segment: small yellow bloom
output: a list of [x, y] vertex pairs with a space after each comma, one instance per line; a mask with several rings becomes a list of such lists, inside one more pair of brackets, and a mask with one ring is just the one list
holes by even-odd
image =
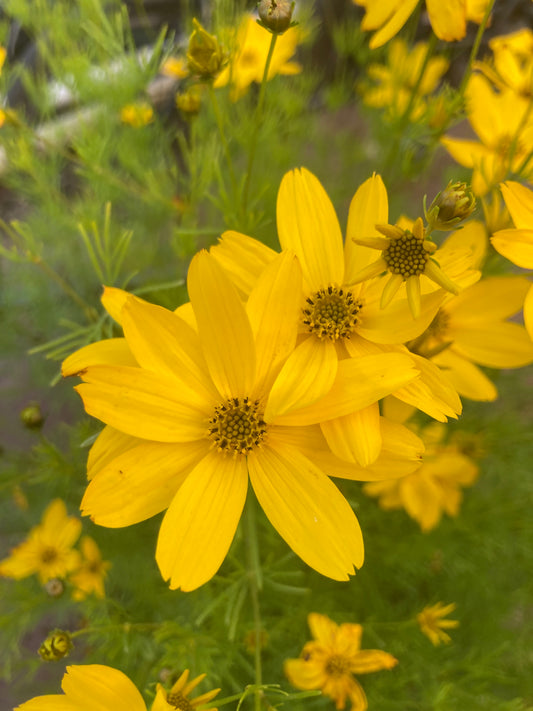
[[362, 625], [346, 623], [338, 625], [326, 616], [316, 613], [309, 613], [308, 622], [314, 640], [306, 643], [299, 658], [286, 660], [284, 667], [285, 673], [289, 680], [295, 687], [305, 690], [320, 690], [334, 701], [337, 709], [344, 709], [349, 698], [352, 711], [366, 711], [367, 701], [364, 690], [353, 675], [369, 673], [392, 669], [398, 662], [392, 655], [381, 650], [361, 650]]
[[[168, 693], [161, 684], [157, 684], [157, 689], [156, 696], [151, 711], [169, 711], [176, 709], [179, 711], [194, 711], [197, 706], [209, 703], [220, 691], [219, 687], [192, 699], [189, 695], [193, 690], [206, 676], [206, 674], [202, 674], [188, 682], [189, 670], [185, 670]], [[218, 711], [215, 707], [209, 711]]]
[[[215, 80], [214, 87], [221, 87], [231, 83], [231, 97], [234, 101], [240, 98], [253, 82], [260, 83], [263, 77], [267, 57], [272, 37], [270, 33], [258, 24], [254, 16], [246, 15], [240, 24], [235, 41], [235, 48], [228, 65]], [[291, 60], [301, 38], [301, 33], [295, 28], [278, 37], [271, 60], [267, 81], [271, 79], [278, 74], [291, 75], [301, 72], [301, 65]]]
[[533, 31], [528, 28], [523, 28], [515, 32], [505, 35], [492, 38], [489, 42], [489, 46], [493, 53], [493, 57], [480, 62], [476, 62], [475, 68], [479, 70], [499, 89], [511, 89], [518, 95], [530, 100], [533, 96]]
[[154, 112], [152, 107], [148, 103], [142, 102], [143, 103], [130, 104], [123, 107], [120, 112], [120, 117], [122, 122], [135, 128], [139, 128], [151, 123], [154, 119]]
[[209, 34], [197, 20], [193, 19], [194, 29], [190, 36], [187, 54], [188, 69], [191, 74], [197, 75], [204, 79], [212, 79], [218, 74], [226, 63], [227, 59], [226, 55], [216, 36]]
[[182, 79], [187, 77], [189, 73], [186, 60], [181, 57], [169, 57], [163, 64], [160, 70], [161, 74], [178, 79]]
[[88, 536], [83, 536], [80, 542], [82, 557], [80, 565], [70, 576], [70, 581], [75, 588], [72, 595], [73, 599], [80, 600], [92, 593], [101, 598], [105, 597], [104, 582], [107, 572], [111, 566], [110, 562], [102, 560], [100, 551], [95, 541]]
[[187, 91], [177, 94], [175, 98], [176, 107], [184, 114], [186, 118], [191, 119], [200, 112], [202, 99], [200, 91], [198, 87], [190, 87]]
[[56, 499], [48, 506], [43, 515], [42, 522], [30, 531], [27, 539], [12, 550], [10, 556], [0, 562], [0, 575], [6, 577], [17, 579], [21, 579], [36, 573], [43, 584], [54, 578], [64, 578], [79, 565], [80, 555], [73, 547], [81, 533], [81, 521], [73, 517], [67, 516], [66, 507], [62, 500]]
[[404, 508], [410, 517], [417, 521], [423, 532], [428, 532], [437, 526], [444, 512], [453, 517], [458, 515], [462, 497], [461, 487], [473, 485], [478, 476], [479, 468], [471, 459], [463, 453], [457, 444], [442, 444], [446, 428], [440, 423], [433, 423], [418, 432], [426, 446], [421, 465], [415, 472], [399, 479], [368, 483], [363, 486], [365, 494], [379, 498], [379, 505], [385, 510], [395, 510]]
[[458, 627], [460, 623], [456, 620], [442, 619], [455, 610], [456, 604], [452, 603], [444, 606], [442, 602], [439, 602], [434, 605], [425, 607], [417, 616], [417, 621], [423, 634], [427, 636], [434, 646], [438, 646], [442, 643], [451, 643], [451, 638], [444, 630]]

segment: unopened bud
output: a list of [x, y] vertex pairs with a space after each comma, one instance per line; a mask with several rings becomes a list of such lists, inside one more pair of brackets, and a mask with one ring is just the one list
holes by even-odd
[[261, 21], [260, 24], [268, 30], [276, 34], [284, 33], [291, 25], [292, 15], [295, 3], [290, 0], [261, 0], [258, 4], [258, 13]]
[[425, 214], [428, 225], [428, 232], [435, 230], [449, 230], [455, 228], [459, 222], [461, 222], [468, 218], [474, 211], [476, 204], [475, 196], [471, 190], [469, 185], [463, 182], [454, 182], [450, 181], [445, 189], [438, 194], [431, 204], [429, 210], [425, 210]]
[[187, 54], [188, 67], [190, 72], [205, 79], [212, 78], [221, 70], [226, 62], [226, 56], [216, 36], [209, 34], [196, 19], [193, 19], [194, 30], [190, 36]]
[[71, 636], [68, 632], [57, 629], [51, 632], [39, 648], [38, 652], [41, 658], [46, 661], [57, 661], [67, 656], [73, 647]]
[[180, 112], [184, 114], [186, 118], [190, 119], [198, 115], [201, 107], [201, 97], [199, 92], [193, 88], [191, 88], [184, 92], [177, 94], [175, 98], [176, 106]]
[[61, 596], [64, 592], [65, 588], [64, 584], [62, 580], [58, 578], [53, 578], [44, 583], [44, 588], [47, 594], [51, 597], [57, 598]]
[[43, 415], [39, 403], [31, 403], [23, 409], [20, 414], [20, 417], [24, 425], [29, 429], [39, 429], [43, 424], [45, 419]]

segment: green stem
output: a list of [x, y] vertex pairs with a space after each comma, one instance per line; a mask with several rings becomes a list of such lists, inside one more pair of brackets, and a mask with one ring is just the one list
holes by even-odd
[[37, 255], [32, 256], [31, 261], [42, 269], [52, 280], [56, 282], [60, 287], [83, 311], [90, 322], [97, 320], [98, 315], [95, 309], [82, 299], [63, 277], [62, 277], [39, 256]]
[[242, 208], [243, 216], [246, 215], [251, 178], [257, 145], [257, 140], [262, 119], [266, 87], [270, 67], [278, 35], [277, 33], [272, 33], [271, 40], [266, 60], [259, 91], [259, 95], [255, 113], [253, 129], [250, 143], [246, 173], [242, 196]]
[[[259, 600], [259, 593], [262, 588], [262, 571], [260, 566], [255, 509], [256, 505], [253, 495], [248, 497], [244, 514], [245, 523], [246, 551], [250, 595], [251, 599], [255, 638], [254, 651], [255, 685], [260, 688], [262, 681], [262, 662], [261, 657], [262, 635], [262, 625]], [[261, 711], [262, 691], [258, 688], [254, 691], [254, 711]]]
[[212, 107], [220, 137], [233, 189], [235, 196], [237, 193], [237, 183], [234, 171], [228, 142], [225, 133], [223, 120], [213, 86], [209, 83], [209, 94]]
[[462, 97], [466, 88], [468, 82], [472, 73], [473, 65], [478, 53], [481, 41], [494, 5], [495, 0], [491, 0], [487, 6], [483, 19], [479, 26], [465, 71], [460, 85], [458, 91], [460, 97]]

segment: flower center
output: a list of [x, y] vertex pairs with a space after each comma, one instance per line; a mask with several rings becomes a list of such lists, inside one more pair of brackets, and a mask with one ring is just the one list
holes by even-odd
[[194, 711], [194, 707], [188, 699], [179, 692], [170, 692], [167, 697], [167, 703], [177, 709], [181, 711]]
[[258, 64], [258, 60], [257, 53], [249, 48], [242, 51], [240, 55], [239, 60], [240, 64], [245, 68], [254, 66]]
[[41, 563], [48, 564], [53, 562], [58, 558], [58, 554], [56, 549], [50, 546], [43, 548], [41, 555]]
[[390, 240], [389, 247], [383, 251], [382, 256], [385, 261], [390, 272], [401, 275], [405, 279], [411, 276], [419, 275], [424, 272], [429, 255], [423, 245], [423, 241], [415, 237], [412, 232], [406, 230], [399, 238]]
[[262, 418], [262, 413], [259, 409], [259, 401], [250, 401], [248, 397], [243, 398], [233, 398], [215, 407], [214, 414], [209, 421], [208, 437], [213, 441], [218, 450], [225, 453], [240, 454], [246, 454], [256, 447], [260, 446], [266, 433], [266, 425]]
[[351, 291], [330, 285], [325, 289], [321, 289], [306, 299], [306, 305], [303, 309], [303, 321], [309, 332], [313, 333], [320, 339], [329, 339], [333, 341], [343, 338], [349, 338], [359, 320], [358, 315], [363, 304], [360, 300], [355, 299]]
[[350, 673], [350, 667], [349, 662], [347, 658], [341, 655], [333, 655], [327, 659], [325, 669], [326, 673], [331, 676], [338, 677]]

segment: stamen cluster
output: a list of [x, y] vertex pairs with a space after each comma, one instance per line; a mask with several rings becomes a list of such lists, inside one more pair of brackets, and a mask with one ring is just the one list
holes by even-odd
[[430, 255], [426, 250], [422, 241], [418, 239], [412, 232], [405, 230], [401, 236], [395, 239], [391, 239], [389, 246], [383, 253], [383, 257], [390, 272], [401, 275], [405, 279], [411, 276], [417, 276], [423, 273]]
[[214, 415], [209, 421], [208, 437], [212, 439], [219, 451], [235, 454], [246, 454], [261, 444], [266, 433], [266, 424], [262, 418], [262, 414], [259, 410], [259, 401], [252, 401], [247, 397], [241, 398], [235, 397], [215, 407]]
[[182, 694], [179, 692], [170, 692], [167, 697], [167, 703], [180, 711], [194, 711], [194, 708], [190, 701]]
[[308, 328], [309, 332], [313, 333], [320, 339], [328, 339], [336, 341], [342, 338], [350, 338], [359, 319], [358, 315], [363, 303], [354, 297], [351, 291], [331, 285], [325, 289], [321, 289], [305, 300], [309, 306], [303, 309], [303, 322]]

